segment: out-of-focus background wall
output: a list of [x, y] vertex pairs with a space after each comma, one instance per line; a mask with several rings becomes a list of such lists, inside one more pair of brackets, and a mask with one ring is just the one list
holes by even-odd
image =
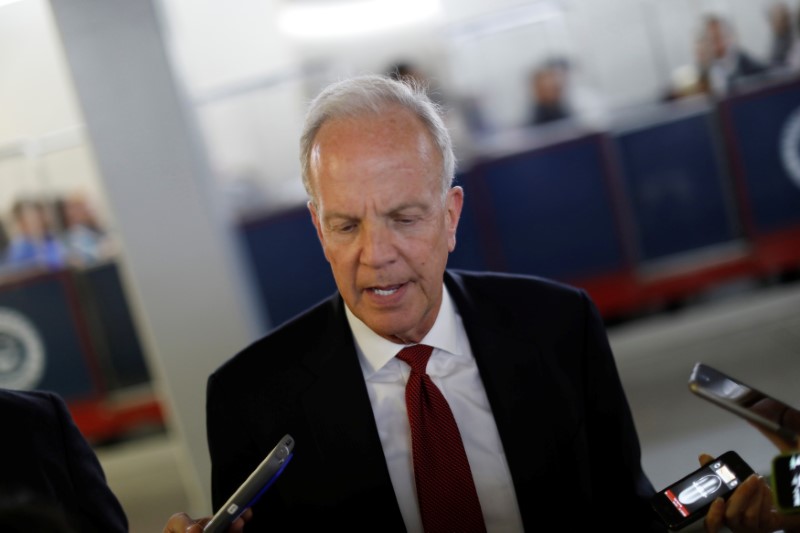
[[466, 190], [465, 210], [451, 267], [541, 274], [585, 287], [605, 317], [642, 439], [644, 465], [659, 488], [693, 468], [696, 454], [737, 449], [764, 474], [773, 452], [763, 438], [739, 421], [689, 395], [685, 386], [693, 361], [703, 360], [800, 405], [800, 298], [796, 281], [800, 265], [800, 2], [756, 0], [460, 0], [265, 1], [143, 0], [0, 0], [0, 387], [52, 389], [64, 396], [83, 433], [95, 445], [136, 531], [156, 531], [173, 511], [210, 514], [209, 468], [204, 425], [205, 377], [239, 349], [336, 289], [305, 211], [296, 147], [306, 104], [328, 81], [374, 71], [421, 80], [445, 112], [459, 155], [458, 181]]

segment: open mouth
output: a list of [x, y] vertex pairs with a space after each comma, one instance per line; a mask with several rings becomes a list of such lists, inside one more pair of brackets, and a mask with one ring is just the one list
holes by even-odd
[[381, 287], [373, 287], [369, 289], [373, 294], [380, 296], [390, 296], [396, 293], [403, 285], [393, 285], [395, 286]]

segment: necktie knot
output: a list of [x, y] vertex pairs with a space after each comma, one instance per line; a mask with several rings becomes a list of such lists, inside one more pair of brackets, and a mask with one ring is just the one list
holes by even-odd
[[410, 365], [413, 372], [417, 372], [422, 374], [426, 373], [426, 369], [428, 361], [432, 353], [433, 347], [426, 345], [418, 344], [404, 348], [395, 356], [399, 359]]

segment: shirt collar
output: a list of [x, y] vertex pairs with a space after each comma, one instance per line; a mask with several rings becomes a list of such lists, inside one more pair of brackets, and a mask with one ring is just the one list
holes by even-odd
[[[351, 310], [345, 304], [346, 316], [353, 335], [364, 377], [368, 378], [391, 361], [403, 346], [385, 339], [373, 331], [369, 327], [353, 314]], [[420, 343], [428, 345], [448, 353], [459, 355], [463, 350], [459, 348], [458, 333], [458, 315], [447, 289], [443, 284], [441, 306], [433, 326]]]

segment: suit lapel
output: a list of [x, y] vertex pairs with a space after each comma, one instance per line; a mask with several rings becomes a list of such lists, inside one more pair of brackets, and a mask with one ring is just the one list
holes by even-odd
[[376, 513], [386, 524], [403, 523], [389, 475], [368, 394], [341, 298], [336, 298], [333, 303], [333, 319], [329, 321], [331, 328], [320, 337], [330, 341], [326, 348], [316, 353], [306, 355], [304, 363], [315, 376], [315, 381], [302, 399], [303, 408], [314, 436], [316, 449], [334, 481], [329, 498], [343, 509], [352, 506], [352, 517], [364, 517], [365, 510]]
[[525, 504], [525, 497], [541, 472], [546, 469], [547, 458], [553, 456], [552, 440], [536, 429], [547, 425], [539, 425], [532, 415], [542, 411], [547, 402], [542, 392], [541, 381], [547, 373], [541, 366], [542, 358], [538, 356], [535, 343], [530, 342], [532, 324], [524, 324], [526, 340], [521, 339], [521, 324], [514, 325], [519, 317], [507, 317], [496, 311], [494, 302], [480, 301], [477, 296], [469, 291], [462, 277], [448, 271], [445, 276], [446, 284], [461, 316], [486, 392], [506, 456], [524, 521], [530, 528], [537, 518], [530, 515], [532, 506]]
[[[304, 364], [316, 378], [302, 400], [302, 407], [314, 437], [314, 445], [333, 480], [326, 502], [354, 518], [363, 517], [366, 510], [379, 516], [384, 531], [405, 530], [392, 486], [368, 395], [341, 298], [334, 298], [329, 331], [319, 333], [328, 343], [326, 347], [305, 356]], [[547, 465], [547, 460], [555, 455], [551, 437], [532, 428], [548, 427], [533, 418], [548, 403], [541, 385], [550, 373], [543, 368], [530, 332], [531, 324], [523, 324], [495, 312], [493, 301], [484, 301], [468, 288], [463, 277], [449, 272], [444, 275], [446, 284], [462, 319], [490, 403], [512, 476], [524, 523], [531, 528], [538, 518], [530, 515], [535, 508], [526, 497]]]

